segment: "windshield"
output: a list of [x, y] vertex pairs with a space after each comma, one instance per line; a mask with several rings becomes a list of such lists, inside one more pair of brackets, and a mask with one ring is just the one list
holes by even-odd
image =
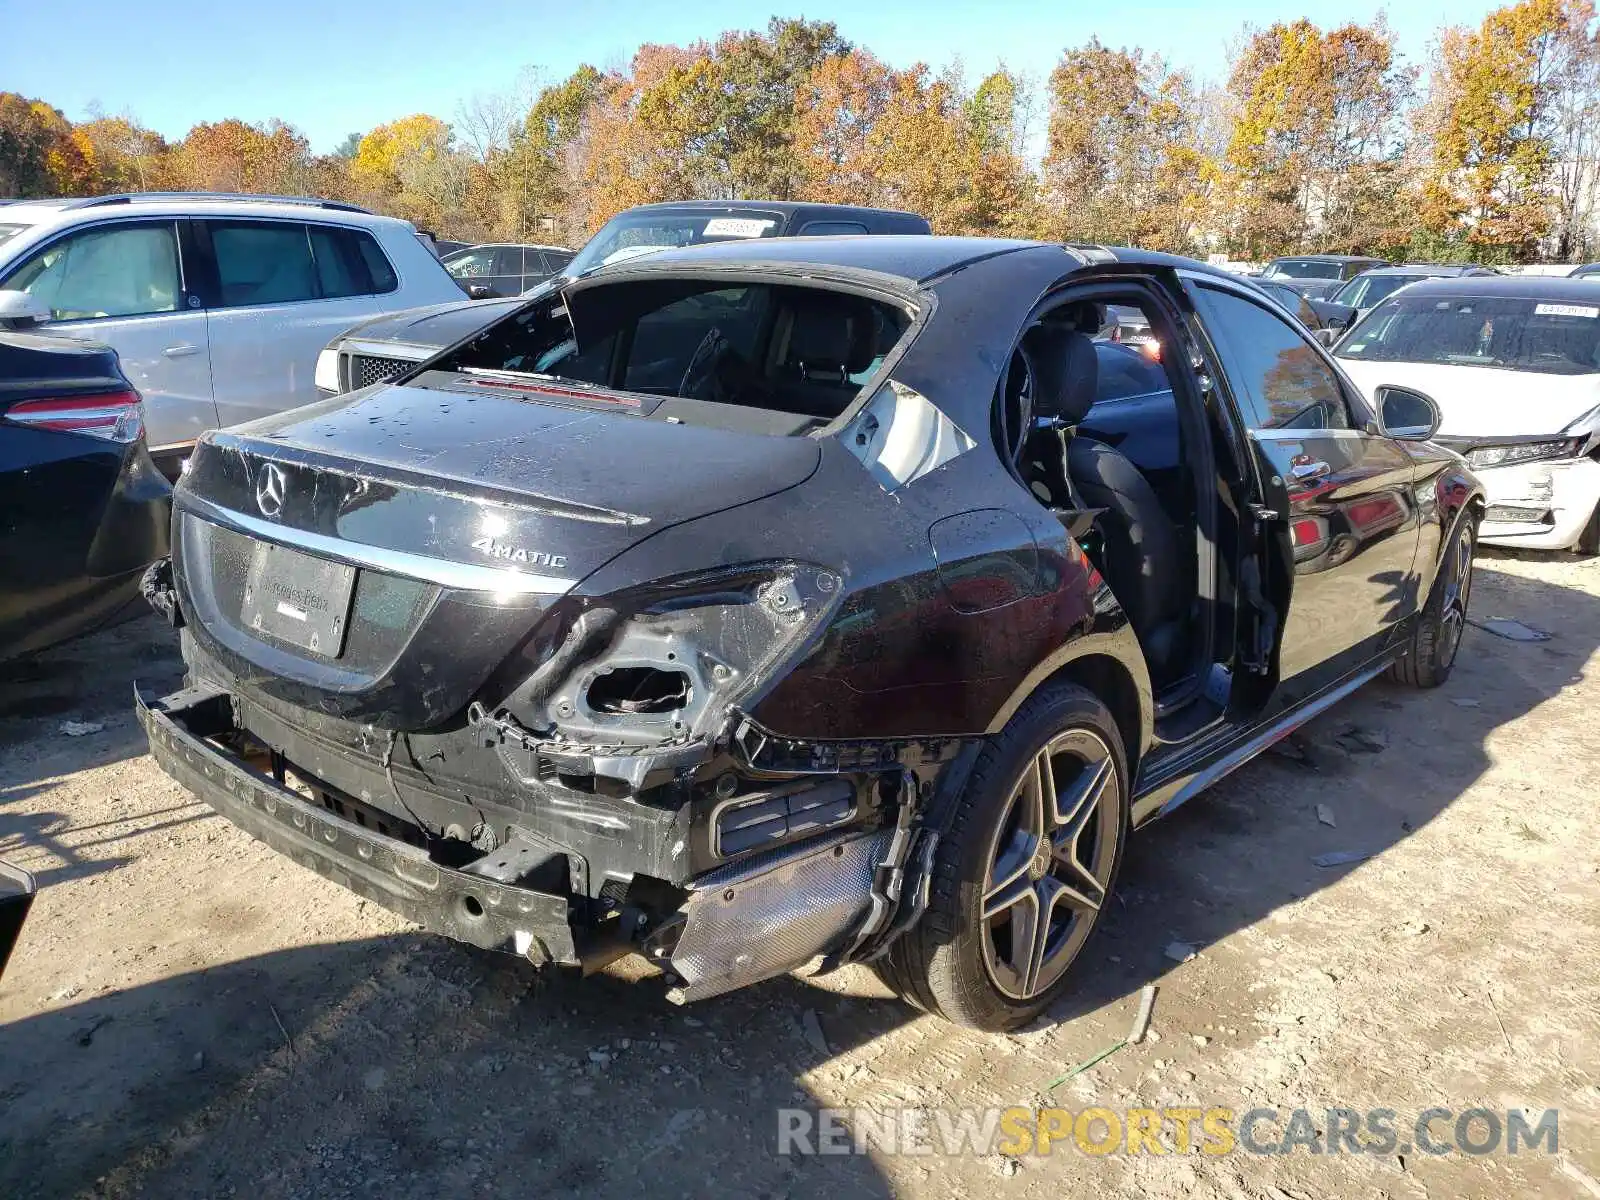
[[600, 265], [660, 249], [681, 247], [728, 240], [777, 236], [782, 226], [781, 214], [767, 211], [742, 210], [736, 213], [692, 212], [624, 212], [611, 220], [584, 246], [566, 269], [565, 274], [577, 276]]
[[1570, 375], [1600, 372], [1600, 293], [1592, 304], [1505, 297], [1441, 297], [1434, 295], [1422, 296], [1397, 295], [1372, 311], [1346, 338], [1338, 352], [1340, 357], [1357, 360], [1489, 367]]
[[1419, 274], [1401, 275], [1363, 275], [1349, 282], [1332, 297], [1333, 302], [1357, 308], [1371, 308], [1404, 286], [1430, 276]]
[[1281, 260], [1270, 265], [1263, 274], [1269, 278], [1324, 279], [1330, 280], [1338, 279], [1340, 275], [1339, 264], [1334, 262], [1307, 260]]
[[12, 237], [30, 228], [29, 225], [17, 223], [0, 223], [0, 244], [4, 243]]

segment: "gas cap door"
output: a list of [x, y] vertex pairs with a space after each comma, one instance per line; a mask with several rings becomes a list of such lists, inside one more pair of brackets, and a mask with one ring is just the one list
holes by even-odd
[[929, 539], [940, 579], [954, 610], [964, 613], [978, 613], [998, 609], [1041, 593], [1038, 546], [1030, 530], [1020, 516], [1006, 509], [976, 509], [941, 519], [929, 527]]

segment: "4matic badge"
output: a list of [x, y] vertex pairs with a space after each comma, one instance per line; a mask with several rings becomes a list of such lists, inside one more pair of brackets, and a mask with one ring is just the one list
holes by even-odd
[[567, 564], [567, 555], [554, 555], [541, 551], [533, 551], [513, 545], [492, 537], [484, 536], [473, 541], [470, 546], [492, 558], [513, 563], [539, 566], [554, 569], [564, 568]]

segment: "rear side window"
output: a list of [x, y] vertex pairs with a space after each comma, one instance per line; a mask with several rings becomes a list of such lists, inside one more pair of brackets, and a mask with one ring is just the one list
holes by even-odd
[[292, 222], [207, 222], [218, 276], [219, 303], [226, 308], [343, 298], [393, 291], [399, 282], [373, 237], [362, 231]]
[[869, 232], [866, 226], [858, 222], [833, 220], [819, 220], [807, 223], [800, 231], [800, 236], [817, 236], [865, 234]]
[[1228, 374], [1242, 394], [1237, 399], [1246, 406], [1245, 421], [1253, 429], [1292, 428], [1296, 429], [1349, 428], [1351, 423], [1338, 379], [1302, 332], [1274, 313], [1238, 295], [1203, 286], [1195, 288], [1198, 304], [1228, 366]]
[[179, 309], [182, 290], [176, 234], [171, 221], [98, 227], [67, 236], [35, 252], [4, 280], [4, 288], [25, 291], [47, 305], [55, 320], [80, 320], [173, 312]]
[[212, 223], [210, 229], [219, 283], [219, 302], [226, 307], [262, 305], [310, 300], [320, 296], [307, 228], [300, 224], [244, 223]]
[[342, 237], [353, 240], [358, 254], [366, 269], [369, 288], [372, 294], [384, 294], [397, 290], [399, 285], [397, 274], [373, 236], [367, 232], [355, 230], [341, 230]]

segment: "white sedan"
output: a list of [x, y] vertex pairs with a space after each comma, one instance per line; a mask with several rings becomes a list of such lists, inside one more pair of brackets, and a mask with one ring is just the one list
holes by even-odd
[[1436, 400], [1443, 418], [1436, 441], [1461, 453], [1486, 486], [1489, 506], [1479, 536], [1485, 544], [1600, 554], [1600, 280], [1478, 276], [1424, 280], [1410, 285], [1374, 309], [1343, 338], [1334, 351], [1343, 369], [1370, 399], [1379, 386], [1393, 384], [1420, 390]]

